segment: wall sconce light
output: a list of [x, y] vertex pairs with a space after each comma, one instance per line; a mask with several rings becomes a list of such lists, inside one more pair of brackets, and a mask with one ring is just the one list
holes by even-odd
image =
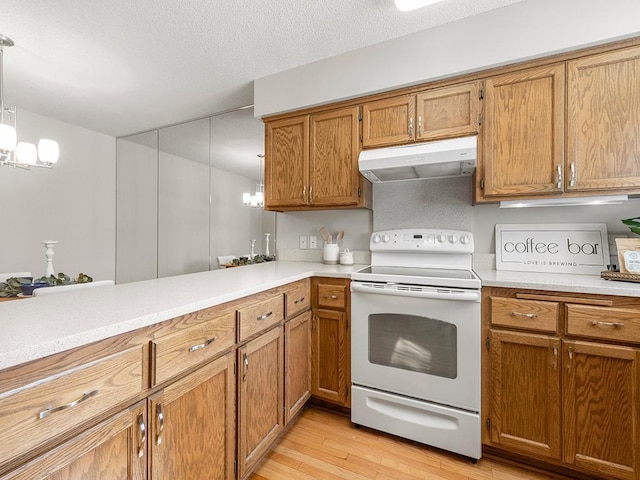
[[10, 38], [0, 34], [0, 167], [5, 165], [27, 169], [34, 167], [52, 168], [59, 158], [59, 148], [57, 142], [49, 139], [40, 139], [37, 147], [32, 143], [18, 142], [16, 129], [17, 119], [17, 107], [4, 104], [3, 92], [3, 47], [13, 47], [14, 43]]

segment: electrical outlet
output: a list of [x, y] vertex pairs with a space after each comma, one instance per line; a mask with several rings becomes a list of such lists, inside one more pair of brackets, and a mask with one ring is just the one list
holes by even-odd
[[299, 238], [299, 249], [303, 250], [308, 249], [308, 240], [307, 236], [303, 235], [302, 234]]
[[309, 236], [309, 248], [312, 249], [317, 249], [317, 237], [312, 235], [313, 236]]

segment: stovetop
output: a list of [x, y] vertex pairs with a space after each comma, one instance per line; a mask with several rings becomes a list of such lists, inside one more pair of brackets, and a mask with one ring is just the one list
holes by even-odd
[[465, 231], [437, 229], [415, 228], [382, 231], [374, 232], [371, 237], [370, 246], [372, 254], [372, 265], [352, 274], [352, 280], [357, 281], [394, 283], [413, 285], [480, 289], [481, 281], [472, 270], [473, 234]]

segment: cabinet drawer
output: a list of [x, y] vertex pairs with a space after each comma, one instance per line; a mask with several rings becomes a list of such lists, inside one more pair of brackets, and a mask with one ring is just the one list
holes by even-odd
[[347, 285], [338, 285], [322, 283], [317, 283], [317, 301], [319, 309], [320, 308], [346, 309], [347, 293]]
[[529, 330], [552, 332], [556, 332], [558, 327], [559, 303], [555, 302], [528, 300], [498, 297], [491, 297], [491, 324], [496, 325]]
[[283, 295], [281, 294], [265, 300], [251, 304], [246, 307], [238, 309], [238, 318], [240, 334], [240, 342], [263, 330], [284, 320], [284, 302]]
[[567, 334], [632, 343], [640, 343], [640, 311], [636, 310], [605, 307], [600, 307], [581, 305], [567, 304]]
[[310, 285], [308, 280], [307, 280], [293, 284], [290, 290], [285, 293], [286, 311], [286, 317], [290, 318], [301, 312], [308, 310], [310, 307], [311, 298]]
[[25, 453], [60, 434], [67, 431], [133, 397], [143, 390], [143, 355], [141, 346], [136, 346], [120, 352], [89, 362], [81, 366], [7, 392], [0, 393], [0, 436], [4, 441], [0, 442], [0, 458], [3, 462]]
[[234, 345], [235, 341], [235, 324], [236, 320], [235, 311], [231, 311], [216, 318], [198, 324], [180, 331], [152, 341], [152, 352], [154, 363], [154, 376], [152, 381], [154, 385], [161, 383], [174, 376], [190, 368], [214, 357], [218, 354]]

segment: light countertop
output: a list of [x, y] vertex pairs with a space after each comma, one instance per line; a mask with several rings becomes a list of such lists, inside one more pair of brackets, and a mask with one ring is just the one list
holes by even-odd
[[548, 273], [509, 271], [498, 271], [494, 269], [483, 269], [475, 267], [474, 271], [482, 279], [482, 286], [491, 286], [524, 289], [530, 289], [582, 293], [640, 297], [640, 283], [635, 283], [609, 280], [605, 280], [596, 275], [583, 275]]
[[0, 303], [0, 370], [6, 368], [147, 326], [188, 313], [214, 306], [312, 276], [322, 276], [346, 278], [365, 265], [346, 266], [307, 262], [289, 262], [277, 261], [234, 268], [75, 291], [56, 295], [50, 295]]

